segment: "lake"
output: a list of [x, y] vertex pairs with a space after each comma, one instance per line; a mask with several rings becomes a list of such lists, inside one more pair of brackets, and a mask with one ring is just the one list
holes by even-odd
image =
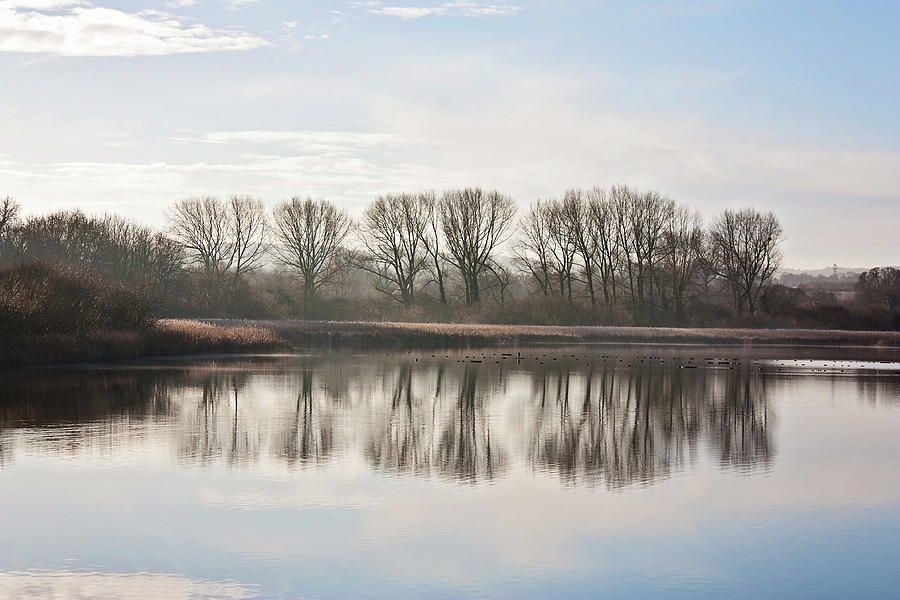
[[597, 345], [452, 352], [319, 353], [308, 356], [247, 357], [0, 372], [0, 598], [359, 598], [887, 598], [900, 596], [900, 364], [895, 350], [776, 348], [623, 347]]

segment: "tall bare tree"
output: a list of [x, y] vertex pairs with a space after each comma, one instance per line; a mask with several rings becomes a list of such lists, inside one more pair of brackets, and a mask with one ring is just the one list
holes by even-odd
[[258, 269], [261, 265], [266, 254], [268, 238], [268, 223], [262, 201], [249, 196], [234, 195], [229, 199], [228, 210], [230, 219], [232, 252], [233, 256], [231, 262], [233, 274], [235, 278]]
[[415, 298], [417, 276], [427, 268], [428, 255], [425, 238], [433, 209], [426, 196], [402, 193], [377, 197], [365, 210], [358, 228], [360, 239], [366, 250], [366, 255], [360, 264], [363, 269], [375, 275], [377, 289], [405, 305], [411, 305]]
[[467, 305], [480, 302], [479, 276], [483, 273], [497, 248], [507, 237], [509, 228], [515, 213], [515, 206], [511, 198], [497, 191], [484, 191], [478, 187], [446, 191], [440, 202], [441, 223], [448, 250], [448, 259], [459, 271], [465, 285]]
[[599, 275], [606, 304], [615, 304], [617, 299], [616, 284], [616, 275], [621, 263], [621, 252], [616, 232], [616, 205], [604, 189], [595, 187], [587, 193], [588, 226], [585, 233], [592, 239], [586, 243], [586, 249], [595, 251], [594, 263]]
[[569, 189], [564, 194], [561, 207], [561, 213], [562, 221], [580, 261], [580, 268], [591, 304], [596, 304], [596, 297], [595, 280], [600, 252], [600, 237], [594, 229], [591, 217], [590, 194], [578, 189]]
[[438, 286], [440, 304], [447, 304], [445, 277], [443, 266], [444, 261], [442, 250], [444, 243], [440, 223], [440, 215], [435, 192], [420, 192], [421, 201], [428, 207], [428, 224], [423, 234], [423, 242], [429, 259], [427, 267], [431, 274], [433, 282]]
[[521, 269], [531, 276], [537, 283], [545, 297], [552, 293], [552, 254], [550, 248], [553, 242], [550, 231], [549, 212], [546, 208], [545, 202], [538, 200], [520, 220], [519, 231], [520, 235], [514, 247], [514, 252]]
[[554, 278], [558, 287], [559, 295], [568, 298], [571, 302], [573, 295], [573, 274], [577, 251], [577, 246], [565, 215], [563, 204], [559, 201], [554, 199], [546, 204], [546, 209], [548, 213], [549, 231], [551, 242], [550, 249], [553, 260]]
[[664, 262], [670, 286], [673, 309], [676, 318], [681, 319], [685, 316], [685, 292], [698, 268], [702, 250], [703, 230], [699, 213], [679, 204], [671, 213], [665, 227], [663, 248]]
[[234, 256], [234, 244], [227, 206], [212, 195], [189, 198], [176, 202], [167, 214], [170, 234], [184, 247], [189, 262], [202, 269], [210, 281], [217, 281], [230, 269]]
[[332, 280], [347, 264], [339, 258], [345, 255], [341, 250], [351, 224], [348, 214], [326, 200], [301, 199], [295, 196], [291, 200], [278, 205], [274, 210], [274, 219], [275, 254], [283, 264], [292, 269], [303, 283], [304, 312], [321, 287]]
[[780, 244], [783, 234], [782, 227], [773, 212], [762, 213], [752, 208], [747, 208], [740, 210], [726, 210], [712, 223], [709, 232], [711, 255], [709, 259], [710, 268], [730, 284], [734, 293], [735, 307], [738, 312], [746, 310], [752, 314], [756, 311], [758, 299], [763, 288], [779, 268], [781, 260]]
[[654, 306], [654, 270], [659, 258], [665, 224], [674, 207], [674, 202], [654, 191], [640, 192], [630, 189], [625, 186], [614, 186], [611, 191], [611, 195], [614, 199], [617, 215], [618, 238], [626, 263], [631, 299], [638, 311], [652, 317]]

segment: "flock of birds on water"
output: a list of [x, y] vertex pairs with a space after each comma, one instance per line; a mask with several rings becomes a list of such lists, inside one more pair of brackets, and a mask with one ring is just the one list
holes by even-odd
[[[542, 365], [556, 361], [562, 362], [571, 361], [589, 366], [604, 364], [622, 368], [639, 368], [643, 366], [662, 365], [669, 361], [677, 365], [679, 369], [733, 369], [743, 366], [752, 366], [757, 372], [774, 373], [791, 373], [798, 372], [832, 374], [870, 372], [885, 375], [900, 375], [900, 363], [886, 360], [876, 361], [843, 361], [811, 359], [766, 359], [703, 357], [703, 358], [674, 356], [667, 358], [649, 355], [609, 354], [559, 354], [527, 352], [484, 352], [463, 355], [457, 354], [431, 354], [430, 359], [453, 359], [458, 363], [478, 364], [487, 363], [500, 364], [504, 361], [513, 361], [518, 365], [525, 363]], [[407, 351], [409, 356], [414, 351]]]

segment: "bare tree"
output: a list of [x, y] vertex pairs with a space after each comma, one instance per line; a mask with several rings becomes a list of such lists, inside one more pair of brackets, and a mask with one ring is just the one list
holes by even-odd
[[20, 209], [20, 205], [12, 198], [8, 196], [0, 200], [0, 258], [6, 260], [7, 249], [4, 240], [9, 229], [16, 223]]
[[415, 298], [417, 276], [426, 269], [428, 255], [425, 238], [433, 208], [426, 196], [402, 193], [378, 197], [365, 209], [358, 229], [360, 238], [367, 254], [360, 266], [376, 276], [376, 289], [406, 305], [412, 304]]
[[268, 225], [262, 202], [251, 197], [234, 195], [226, 203], [212, 196], [189, 198], [175, 203], [167, 215], [170, 223], [169, 232], [185, 249], [189, 262], [203, 271], [210, 286], [219, 287], [229, 275], [235, 280], [259, 267], [265, 257]]
[[492, 259], [487, 266], [485, 270], [493, 276], [488, 280], [487, 288], [495, 302], [500, 305], [504, 305], [507, 298], [512, 280], [510, 269], [505, 266], [500, 262]]
[[434, 192], [423, 192], [419, 194], [423, 202], [428, 208], [428, 223], [422, 238], [429, 259], [427, 267], [431, 274], [432, 280], [438, 287], [440, 304], [447, 304], [445, 277], [443, 266], [444, 259], [442, 255], [443, 240], [440, 225], [440, 217], [437, 200]]
[[599, 274], [604, 296], [604, 303], [609, 304], [615, 304], [617, 298], [615, 277], [622, 261], [620, 247], [616, 233], [617, 229], [616, 206], [604, 189], [600, 188], [593, 188], [588, 193], [588, 225], [585, 233], [592, 239], [585, 244], [587, 250], [593, 249], [595, 253], [594, 262]]
[[20, 209], [20, 205], [12, 198], [7, 196], [0, 200], [0, 238], [2, 238], [8, 228], [9, 228], [16, 222]]
[[572, 298], [572, 289], [573, 273], [577, 251], [577, 246], [568, 227], [568, 222], [565, 216], [563, 206], [558, 200], [551, 200], [546, 206], [548, 213], [549, 231], [551, 243], [550, 250], [553, 260], [553, 269], [560, 296], [567, 297], [571, 302]]
[[664, 260], [671, 290], [672, 302], [676, 318], [680, 319], [684, 318], [685, 298], [685, 292], [699, 265], [703, 233], [700, 215], [696, 211], [683, 206], [677, 206], [671, 213], [665, 227], [663, 248]]
[[570, 240], [580, 260], [581, 273], [588, 292], [591, 304], [596, 304], [595, 278], [597, 274], [597, 266], [600, 249], [601, 238], [593, 228], [591, 209], [589, 200], [590, 194], [578, 189], [569, 189], [564, 194], [561, 207], [561, 217]]
[[120, 281], [139, 282], [143, 280], [161, 288], [161, 291], [174, 282], [184, 265], [184, 249], [178, 242], [160, 233], [113, 215], [106, 215], [102, 220], [92, 219], [88, 222], [94, 231], [95, 241], [91, 244], [94, 248], [91, 262], [103, 273]]
[[762, 214], [751, 207], [740, 210], [726, 210], [712, 223], [709, 233], [711, 255], [709, 259], [709, 267], [731, 285], [734, 295], [736, 311], [741, 312], [746, 309], [751, 314], [755, 313], [760, 292], [780, 266], [781, 254], [779, 246], [783, 235], [783, 229], [773, 212]]
[[617, 235], [626, 263], [631, 299], [636, 309], [652, 317], [654, 305], [653, 291], [654, 287], [654, 269], [659, 257], [664, 228], [669, 215], [674, 209], [674, 202], [654, 191], [638, 192], [623, 186], [614, 186], [611, 191], [617, 213]]
[[232, 258], [233, 274], [235, 278], [258, 269], [261, 265], [267, 249], [268, 223], [262, 202], [249, 196], [235, 195], [230, 198], [228, 208], [230, 220], [231, 232]]
[[185, 199], [175, 203], [167, 214], [170, 225], [169, 232], [185, 249], [189, 262], [202, 269], [211, 282], [219, 280], [230, 268], [234, 258], [234, 244], [227, 206], [212, 195]]
[[347, 264], [339, 258], [345, 255], [341, 249], [350, 227], [350, 219], [346, 213], [327, 200], [301, 199], [295, 196], [290, 201], [282, 203], [274, 209], [274, 233], [276, 241], [275, 252], [280, 261], [293, 270], [303, 283], [304, 312], [322, 286], [332, 280]]
[[550, 230], [549, 213], [544, 202], [538, 200], [521, 219], [519, 227], [520, 235], [514, 247], [515, 258], [522, 270], [528, 274], [536, 281], [544, 296], [549, 296], [552, 291], [552, 254], [550, 248], [552, 241]]
[[486, 268], [496, 249], [506, 239], [510, 225], [515, 214], [515, 206], [511, 198], [496, 191], [485, 192], [479, 188], [466, 188], [461, 190], [453, 190], [445, 192], [440, 203], [441, 224], [448, 248], [448, 260], [458, 269], [465, 284], [467, 304], [479, 303], [480, 299], [478, 278]]

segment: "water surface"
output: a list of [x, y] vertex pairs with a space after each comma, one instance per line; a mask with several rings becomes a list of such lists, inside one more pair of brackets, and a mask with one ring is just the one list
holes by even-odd
[[498, 352], [329, 354], [3, 372], [0, 387], [0, 597], [334, 598], [583, 597], [886, 598], [900, 590], [900, 365], [890, 353], [854, 357], [847, 351], [769, 349], [764, 352], [664, 347], [533, 348], [502, 354]]

